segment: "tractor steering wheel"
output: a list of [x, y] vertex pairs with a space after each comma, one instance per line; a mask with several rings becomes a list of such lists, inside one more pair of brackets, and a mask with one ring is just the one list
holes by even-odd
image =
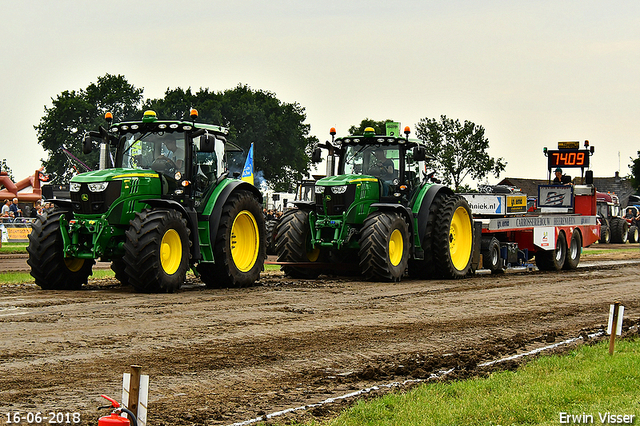
[[161, 173], [174, 174], [177, 169], [177, 166], [174, 161], [163, 155], [161, 155], [153, 161], [151, 165], [151, 169]]

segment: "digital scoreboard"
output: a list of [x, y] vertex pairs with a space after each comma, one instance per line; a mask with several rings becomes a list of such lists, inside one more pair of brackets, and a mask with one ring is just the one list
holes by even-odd
[[588, 168], [589, 166], [590, 150], [547, 150], [548, 162], [548, 169], [554, 169], [558, 167], [563, 168]]

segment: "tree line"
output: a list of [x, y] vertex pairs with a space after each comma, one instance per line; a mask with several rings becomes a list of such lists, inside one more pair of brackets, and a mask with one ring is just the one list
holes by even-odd
[[[305, 124], [306, 116], [305, 109], [298, 103], [286, 103], [278, 100], [274, 93], [262, 90], [256, 90], [241, 84], [232, 89], [217, 92], [202, 88], [195, 92], [188, 88], [167, 89], [163, 98], [144, 100], [142, 89], [130, 84], [124, 76], [106, 74], [84, 89], [65, 91], [52, 99], [52, 106], [48, 107], [36, 128], [38, 142], [49, 155], [42, 163], [54, 184], [66, 184], [74, 174], [84, 171], [82, 164], [93, 169], [97, 168], [99, 159], [97, 149], [89, 154], [82, 154], [82, 140], [84, 133], [105, 125], [104, 114], [111, 111], [115, 121], [138, 120], [145, 110], [153, 109], [161, 119], [188, 119], [191, 107], [199, 111], [199, 121], [229, 127], [229, 140], [246, 150], [254, 142], [254, 170], [261, 171], [270, 188], [279, 191], [290, 191], [302, 177], [307, 175], [311, 167], [310, 152], [319, 140], [309, 134], [311, 125]], [[468, 191], [470, 187], [462, 183], [468, 178], [478, 181], [491, 174], [497, 178], [507, 165], [504, 159], [491, 157], [488, 153], [489, 141], [482, 126], [466, 120], [462, 122], [442, 115], [438, 118], [423, 118], [416, 125], [416, 137], [427, 143], [427, 153], [431, 158], [429, 165], [445, 184], [453, 186], [458, 191]], [[361, 123], [350, 127], [349, 134], [362, 134], [365, 127], [373, 127], [377, 133], [385, 133], [385, 123], [393, 120], [376, 121], [366, 117]], [[637, 159], [632, 161], [632, 172], [637, 189], [640, 184], [640, 150]]]

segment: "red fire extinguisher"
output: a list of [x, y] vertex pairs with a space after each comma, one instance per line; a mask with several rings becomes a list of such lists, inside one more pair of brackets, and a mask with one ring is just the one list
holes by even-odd
[[[104, 398], [111, 402], [111, 405], [102, 407], [99, 409], [108, 408], [114, 408], [110, 416], [104, 416], [99, 419], [98, 426], [137, 426], [137, 422], [136, 418], [131, 411], [126, 408], [121, 406], [117, 401], [104, 395], [100, 396]], [[125, 412], [131, 420], [120, 416], [121, 412]]]

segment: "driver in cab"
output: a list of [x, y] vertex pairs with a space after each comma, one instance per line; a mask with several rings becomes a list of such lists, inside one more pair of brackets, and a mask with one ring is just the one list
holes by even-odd
[[563, 175], [563, 172], [561, 168], [556, 168], [555, 171], [555, 177], [552, 182], [555, 185], [573, 185], [569, 176], [565, 175]]
[[[183, 148], [179, 147], [175, 139], [173, 138], [165, 138], [162, 142], [161, 154], [154, 162], [155, 165], [167, 171], [171, 169], [175, 168], [175, 171], [179, 171], [184, 172], [184, 163], [185, 153]], [[151, 167], [155, 169], [158, 167]]]
[[369, 166], [368, 173], [380, 179], [383, 185], [383, 196], [389, 195], [389, 183], [394, 177], [394, 165], [391, 159], [386, 158], [386, 151], [382, 149], [376, 149], [374, 152], [375, 157], [371, 160], [373, 164]]

